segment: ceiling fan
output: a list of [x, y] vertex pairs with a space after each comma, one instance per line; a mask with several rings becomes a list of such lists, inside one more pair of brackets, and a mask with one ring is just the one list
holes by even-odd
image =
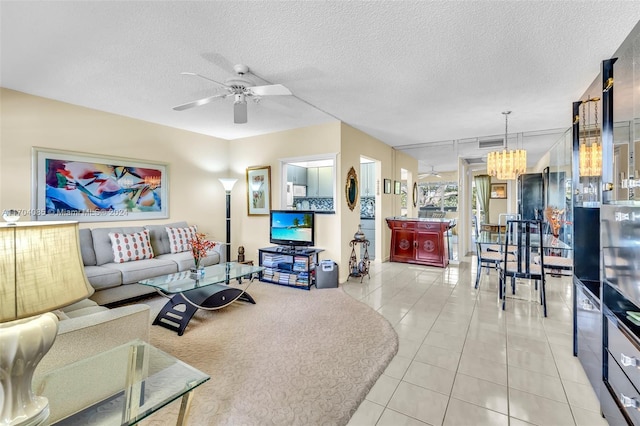
[[421, 174], [418, 175], [418, 178], [421, 179], [423, 178], [432, 176], [440, 178], [441, 176], [439, 173], [434, 170], [434, 166], [431, 166], [431, 171], [427, 173]]
[[228, 93], [219, 94], [194, 101], [173, 107], [173, 110], [180, 111], [207, 104], [219, 98], [234, 97], [234, 123], [239, 124], [247, 123], [247, 99], [252, 99], [258, 103], [263, 96], [286, 95], [292, 95], [292, 91], [280, 84], [275, 84], [256, 86], [251, 81], [243, 77], [251, 71], [247, 65], [239, 64], [233, 67], [236, 76], [228, 79], [223, 83], [214, 80], [199, 74], [190, 72], [183, 72], [180, 74], [196, 76], [217, 84], [225, 88]]

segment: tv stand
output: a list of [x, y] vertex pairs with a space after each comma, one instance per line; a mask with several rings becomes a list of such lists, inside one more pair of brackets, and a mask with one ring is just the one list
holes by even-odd
[[266, 268], [260, 275], [260, 281], [310, 290], [310, 287], [316, 283], [315, 268], [319, 261], [319, 253], [325, 250], [310, 247], [308, 248], [295, 250], [295, 247], [285, 246], [278, 246], [259, 249], [259, 265]]

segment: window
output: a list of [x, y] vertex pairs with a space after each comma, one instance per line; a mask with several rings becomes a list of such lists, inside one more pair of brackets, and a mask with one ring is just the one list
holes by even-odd
[[457, 211], [458, 201], [458, 186], [457, 182], [427, 182], [418, 184], [418, 205], [420, 210], [435, 211]]

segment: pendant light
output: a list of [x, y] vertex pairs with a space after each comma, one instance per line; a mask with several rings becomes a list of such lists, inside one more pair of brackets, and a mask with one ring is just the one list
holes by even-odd
[[[601, 134], [598, 125], [598, 107], [599, 97], [594, 97], [582, 102], [582, 117], [583, 127], [581, 131], [582, 135], [582, 140], [579, 149], [579, 175], [582, 177], [587, 177], [600, 176], [602, 172], [602, 145], [600, 139]], [[594, 102], [595, 108], [595, 125], [592, 127], [590, 123], [590, 102]], [[589, 110], [587, 114], [586, 107], [589, 103]], [[591, 133], [593, 137], [588, 137]]]
[[505, 139], [503, 151], [497, 151], [489, 153], [487, 159], [487, 174], [501, 180], [515, 180], [521, 174], [525, 173], [526, 169], [526, 151], [521, 149], [508, 150], [508, 116], [512, 111], [505, 111], [501, 113], [505, 116]]

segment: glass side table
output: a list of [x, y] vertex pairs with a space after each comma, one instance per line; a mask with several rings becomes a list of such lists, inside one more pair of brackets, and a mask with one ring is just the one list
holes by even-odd
[[49, 399], [50, 415], [44, 424], [71, 425], [133, 425], [177, 399], [182, 397], [181, 405], [177, 421], [178, 426], [185, 424], [194, 390], [211, 377], [196, 369], [143, 341], [137, 340], [35, 377], [33, 383], [34, 392]]

